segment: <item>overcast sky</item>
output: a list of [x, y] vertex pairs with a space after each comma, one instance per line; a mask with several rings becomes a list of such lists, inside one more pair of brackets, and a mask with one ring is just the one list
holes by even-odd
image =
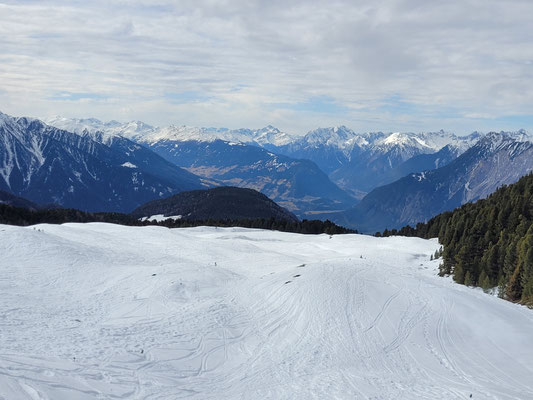
[[533, 0], [479, 0], [285, 1], [148, 0], [98, 1], [10, 1], [0, 0], [0, 111], [17, 116], [25, 115], [43, 118], [54, 115], [73, 117], [95, 117], [105, 120], [140, 120], [157, 125], [176, 124], [180, 125], [257, 128], [270, 124], [292, 133], [301, 134], [311, 129], [342, 124], [358, 131], [427, 131], [443, 129], [463, 133], [474, 131], [533, 129]]

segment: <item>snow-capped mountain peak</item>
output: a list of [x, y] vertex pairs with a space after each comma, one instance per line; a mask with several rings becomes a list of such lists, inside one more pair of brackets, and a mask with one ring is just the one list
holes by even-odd
[[202, 136], [202, 132], [200, 128], [191, 127], [183, 125], [181, 126], [170, 125], [170, 126], [152, 130], [152, 131], [140, 138], [140, 141], [145, 142], [151, 142], [151, 143], [163, 140], [176, 140], [180, 141], [193, 140], [198, 140]]
[[263, 145], [270, 144], [276, 146], [281, 146], [286, 145], [290, 143], [294, 140], [294, 137], [287, 133], [281, 131], [277, 128], [271, 125], [267, 125], [269, 126], [253, 131], [252, 132], [252, 137], [254, 142], [258, 144]]
[[344, 126], [334, 126], [336, 127], [322, 128], [318, 128], [309, 132], [302, 138], [301, 142], [311, 146], [325, 145], [323, 146], [342, 148], [350, 147], [350, 143], [351, 145], [359, 142], [355, 139], [359, 137], [354, 131]]
[[527, 141], [531, 141], [532, 139], [531, 135], [524, 129], [520, 129], [520, 130], [513, 132], [503, 132], [501, 133], [505, 133], [508, 135], [512, 138], [519, 141], [523, 142]]
[[394, 132], [382, 139], [377, 141], [375, 145], [381, 146], [390, 147], [394, 146], [405, 147], [409, 146], [422, 149], [433, 150], [438, 150], [427, 144], [422, 138], [415, 134], [396, 132]]
[[6, 114], [5, 114], [0, 111], [0, 121], [3, 121], [7, 119], [8, 118], [12, 118], [10, 117]]
[[[203, 186], [199, 178], [166, 161], [151, 151], [125, 138], [120, 138], [96, 129], [102, 122], [95, 120], [83, 120], [77, 128], [75, 133], [48, 125], [39, 120], [25, 117], [15, 118], [1, 114], [0, 119], [0, 190], [5, 190], [16, 195], [25, 197], [37, 203], [53, 203], [85, 210], [99, 210], [127, 211], [147, 201], [167, 196], [182, 190], [198, 189]], [[55, 118], [65, 124], [69, 121]]]
[[49, 125], [82, 135], [90, 135], [94, 137], [100, 137], [106, 142], [116, 136], [120, 136], [137, 141], [151, 144], [161, 141], [192, 141], [209, 142], [220, 140], [235, 143], [255, 144], [261, 146], [282, 146], [290, 143], [296, 139], [287, 133], [281, 131], [277, 128], [270, 125], [260, 129], [239, 129], [233, 130], [225, 128], [208, 128], [183, 125], [171, 125], [163, 127], [155, 127], [140, 121], [133, 121], [122, 123], [115, 121], [103, 122], [95, 118], [80, 119], [55, 116], [45, 120]]
[[525, 131], [521, 132], [505, 132], [490, 132], [482, 138], [476, 143], [475, 147], [485, 154], [490, 154], [502, 150], [508, 150], [509, 154], [512, 155], [522, 151], [524, 149], [532, 146], [531, 139]]
[[73, 118], [67, 118], [59, 116], [55, 116], [44, 120], [48, 125], [84, 136], [88, 136], [92, 138], [106, 143], [110, 141], [115, 137], [119, 136], [134, 140], [146, 135], [154, 130], [154, 127], [139, 121], [132, 121], [125, 123], [121, 123], [115, 120], [103, 122], [95, 118], [87, 118], [83, 119]]
[[10, 117], [7, 115], [0, 112], [0, 128], [5, 127], [9, 122], [9, 120], [13, 117]]

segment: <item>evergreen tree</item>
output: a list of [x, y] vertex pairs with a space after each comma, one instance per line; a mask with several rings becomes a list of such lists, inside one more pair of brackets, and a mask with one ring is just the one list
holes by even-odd
[[479, 286], [485, 291], [486, 291], [491, 288], [491, 285], [490, 280], [488, 276], [485, 272], [485, 270], [482, 270], [482, 271], [479, 278]]
[[520, 265], [518, 265], [512, 275], [507, 286], [506, 293], [507, 297], [512, 301], [516, 301], [520, 299], [522, 295], [521, 274], [521, 270]]
[[464, 285], [468, 286], [472, 286], [472, 284], [473, 284], [471, 275], [470, 271], [467, 271], [464, 278]]
[[457, 264], [454, 269], [453, 276], [454, 281], [460, 284], [464, 284], [465, 282], [465, 273], [461, 265], [459, 264]]

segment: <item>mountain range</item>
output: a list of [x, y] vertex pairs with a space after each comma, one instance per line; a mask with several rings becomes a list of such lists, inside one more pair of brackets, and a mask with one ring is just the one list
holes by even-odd
[[215, 185], [228, 185], [255, 189], [260, 191], [279, 204], [301, 217], [320, 216], [320, 213], [346, 209], [355, 203], [356, 199], [333, 183], [325, 173], [312, 161], [273, 153], [268, 148], [274, 149], [292, 140], [290, 136], [271, 126], [256, 130], [243, 129], [231, 131], [227, 129], [176, 127], [155, 128], [141, 122], [132, 122], [118, 126], [116, 122], [103, 123], [94, 119], [82, 120], [72, 120], [56, 117], [48, 122], [60, 127], [71, 130], [83, 136], [90, 136], [104, 143], [127, 137], [150, 149], [168, 161], [181, 167]]
[[[55, 117], [46, 121], [51, 125], [78, 133], [99, 133], [107, 140], [118, 135], [129, 138], [155, 150], [159, 154], [182, 167], [189, 168], [187, 164], [181, 164], [182, 157], [175, 154], [183, 153], [179, 147], [184, 143], [199, 143], [198, 154], [193, 148], [186, 149], [190, 159], [202, 159], [205, 145], [216, 141], [262, 148], [277, 155], [299, 160], [304, 159], [312, 161], [327, 174], [329, 179], [353, 198], [360, 199], [373, 188], [389, 183], [405, 175], [404, 171], [419, 172], [427, 168], [427, 163], [402, 165], [416, 155], [434, 154], [447, 145], [449, 151], [446, 157], [441, 157], [438, 166], [444, 165], [473, 145], [482, 136], [478, 131], [463, 137], [445, 131], [422, 133], [379, 132], [357, 133], [344, 126], [316, 129], [303, 136], [292, 135], [271, 126], [259, 129], [249, 129], [203, 128], [183, 126], [154, 127], [139, 121], [134, 121], [122, 124], [115, 121], [105, 123], [95, 119], [71, 119]], [[279, 201], [286, 201], [275, 192], [244, 181], [243, 186], [264, 190], [270, 197]], [[234, 166], [230, 163], [218, 162], [216, 167], [224, 169]], [[215, 178], [208, 173], [204, 177]], [[329, 209], [339, 209], [339, 205]], [[239, 181], [230, 183], [240, 185]]]
[[443, 131], [422, 133], [390, 132], [357, 133], [344, 126], [316, 129], [302, 136], [291, 135], [271, 126], [259, 129], [202, 128], [182, 126], [155, 127], [139, 121], [121, 123], [116, 121], [102, 122], [96, 119], [71, 119], [55, 117], [43, 122], [26, 118], [15, 118], [0, 114], [0, 189], [38, 203], [51, 203], [93, 211], [130, 211], [147, 201], [165, 198], [183, 191], [220, 186], [234, 186], [256, 189], [301, 218], [329, 218], [338, 223], [366, 232], [398, 227], [424, 221], [440, 212], [486, 196], [499, 186], [512, 183], [533, 168], [529, 138], [525, 131], [483, 134], [478, 131], [464, 137]]
[[529, 141], [521, 141], [509, 133], [489, 133], [459, 157], [443, 167], [418, 173], [412, 173], [390, 184], [376, 188], [359, 203], [347, 211], [331, 216], [335, 222], [357, 227], [364, 232], [373, 232], [389, 228], [398, 228], [408, 224], [414, 225], [419, 222], [423, 222], [444, 211], [451, 210], [463, 204], [486, 197], [502, 185], [513, 183], [533, 170], [533, 143]]
[[409, 167], [402, 164], [416, 156], [436, 153], [447, 145], [449, 149], [448, 156], [440, 160], [441, 164], [446, 162], [460, 154], [472, 145], [480, 137], [478, 132], [465, 137], [459, 137], [452, 133], [442, 131], [425, 133], [405, 133], [395, 132], [391, 133], [375, 132], [358, 134], [345, 126], [331, 128], [314, 130], [295, 141], [278, 149], [280, 153], [293, 157], [307, 158], [316, 162], [329, 176], [336, 184], [356, 197], [361, 198], [373, 188], [394, 181], [397, 176], [403, 176], [400, 171], [415, 168], [411, 172], [417, 172], [422, 171], [426, 164], [420, 166], [413, 162]]
[[47, 125], [38, 120], [26, 118], [14, 118], [0, 113], [0, 189], [39, 204], [53, 203], [65, 207], [77, 208], [88, 211], [130, 211], [149, 200], [166, 197], [181, 191], [199, 189], [207, 186], [200, 178], [178, 167], [140, 145], [122, 137], [115, 137], [104, 143], [98, 142], [88, 135], [80, 135]]

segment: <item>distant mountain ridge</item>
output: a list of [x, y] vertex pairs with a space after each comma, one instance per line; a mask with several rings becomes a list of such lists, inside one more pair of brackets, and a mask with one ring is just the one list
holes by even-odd
[[[260, 190], [283, 206], [295, 212], [301, 217], [338, 218], [337, 222], [362, 230], [392, 228], [425, 220], [441, 211], [487, 195], [500, 184], [514, 182], [527, 171], [529, 161], [525, 155], [522, 164], [514, 168], [497, 167], [495, 160], [506, 152], [494, 156], [482, 151], [485, 135], [479, 131], [463, 137], [444, 131], [421, 133], [398, 132], [386, 133], [381, 132], [357, 133], [344, 126], [314, 129], [303, 136], [290, 135], [270, 126], [260, 129], [239, 129], [178, 127], [174, 126], [160, 128], [137, 122], [121, 124], [114, 121], [103, 123], [97, 120], [72, 120], [56, 118], [54, 123], [69, 126], [83, 136], [89, 136], [100, 142], [113, 142], [114, 138], [126, 136], [149, 148], [169, 161], [215, 184], [232, 185]], [[490, 133], [487, 140], [493, 146], [498, 135], [507, 138], [504, 142], [524, 143], [529, 137], [526, 131]], [[508, 155], [508, 164], [512, 166], [516, 157]], [[517, 151], [524, 145], [516, 145]], [[488, 177], [493, 174], [493, 183]]]
[[474, 141], [483, 135], [477, 132], [463, 137], [444, 131], [423, 133], [401, 132], [374, 132], [358, 133], [344, 126], [315, 129], [304, 135], [296, 135], [281, 131], [271, 125], [258, 129], [243, 128], [239, 129], [195, 127], [185, 125], [179, 126], [173, 125], [162, 127], [152, 126], [141, 121], [133, 121], [122, 123], [115, 121], [103, 122], [94, 118], [79, 119], [56, 116], [44, 120], [48, 124], [66, 130], [80, 134], [87, 132], [91, 134], [99, 132], [106, 137], [121, 136], [136, 141], [146, 143], [155, 143], [163, 140], [174, 141], [196, 141], [209, 142], [220, 140], [235, 143], [253, 144], [283, 153], [296, 153], [304, 149], [324, 147], [340, 150], [348, 160], [354, 147], [379, 149], [385, 151], [397, 146], [405, 148], [417, 147], [424, 153], [435, 152], [450, 144], [457, 146], [463, 151], [472, 145]]
[[319, 215], [319, 213], [345, 209], [357, 202], [353, 197], [339, 188], [312, 161], [296, 159], [270, 151], [294, 139], [289, 135], [271, 126], [255, 130], [248, 129], [230, 130], [226, 129], [178, 127], [155, 128], [140, 122], [135, 122], [119, 125], [113, 121], [106, 123], [93, 119], [73, 120], [55, 117], [50, 123], [72, 130], [83, 136], [87, 136], [104, 143], [112, 142], [126, 136], [149, 148], [167, 160], [215, 184], [231, 185], [259, 190], [283, 206], [303, 217]]
[[380, 132], [358, 133], [344, 126], [314, 129], [303, 136], [292, 135], [271, 126], [259, 129], [246, 129], [204, 128], [181, 126], [155, 127], [137, 121], [121, 124], [114, 121], [105, 123], [94, 119], [71, 119], [56, 117], [48, 120], [51, 125], [81, 133], [85, 130], [90, 133], [101, 132], [107, 138], [118, 135], [126, 137], [150, 147], [162, 148], [161, 143], [171, 143], [175, 146], [180, 143], [188, 142], [211, 143], [217, 141], [251, 145], [263, 148], [274, 153], [296, 159], [307, 159], [313, 161], [338, 186], [357, 198], [361, 198], [373, 188], [392, 182], [406, 170], [410, 172], [420, 172], [415, 162], [407, 166], [401, 165], [413, 157], [425, 154], [434, 154], [449, 145], [448, 157], [442, 159], [438, 166], [442, 166], [471, 147], [483, 134], [476, 132], [463, 137], [444, 131], [423, 133], [397, 132], [386, 133]]
[[81, 119], [56, 116], [47, 119], [46, 123], [61, 129], [80, 134], [93, 134], [98, 133], [107, 139], [118, 136], [124, 137], [139, 142], [150, 144], [162, 141], [195, 141], [210, 142], [218, 140], [235, 143], [253, 144], [262, 147], [285, 145], [293, 141], [294, 137], [270, 125], [259, 129], [245, 129], [209, 128], [171, 125], [164, 127], [155, 127], [140, 121], [132, 121], [125, 123], [120, 123], [116, 121], [103, 122], [94, 118]]
[[[329, 176], [336, 183], [345, 190], [360, 198], [375, 187], [392, 182], [399, 175], [399, 171], [405, 168], [402, 164], [412, 158], [424, 154], [434, 154], [448, 146], [454, 149], [453, 155], [459, 155], [472, 145], [479, 139], [480, 134], [476, 133], [463, 137], [459, 137], [452, 133], [442, 131], [427, 133], [403, 133], [397, 132], [391, 133], [375, 132], [359, 134], [346, 127], [331, 128], [314, 130], [298, 140], [280, 149], [280, 153], [295, 157], [305, 158], [315, 161]], [[414, 170], [409, 172], [418, 172], [421, 170]]]
[[533, 143], [529, 141], [519, 141], [515, 136], [503, 132], [487, 134], [475, 145], [446, 166], [437, 169], [411, 174], [392, 183], [375, 189], [364, 197], [362, 201], [350, 209], [335, 216], [331, 216], [334, 221], [350, 227], [356, 226], [364, 232], [374, 232], [423, 222], [444, 211], [451, 210], [465, 203], [484, 198], [493, 192], [500, 186], [513, 183], [533, 170]]
[[0, 189], [40, 204], [54, 203], [66, 207], [76, 208], [87, 211], [129, 211], [148, 200], [165, 197], [180, 191], [203, 188], [205, 184], [200, 178], [174, 165], [142, 146], [122, 137], [113, 138], [104, 144], [95, 140], [89, 135], [79, 135], [50, 126], [31, 118], [16, 118], [0, 113]]

